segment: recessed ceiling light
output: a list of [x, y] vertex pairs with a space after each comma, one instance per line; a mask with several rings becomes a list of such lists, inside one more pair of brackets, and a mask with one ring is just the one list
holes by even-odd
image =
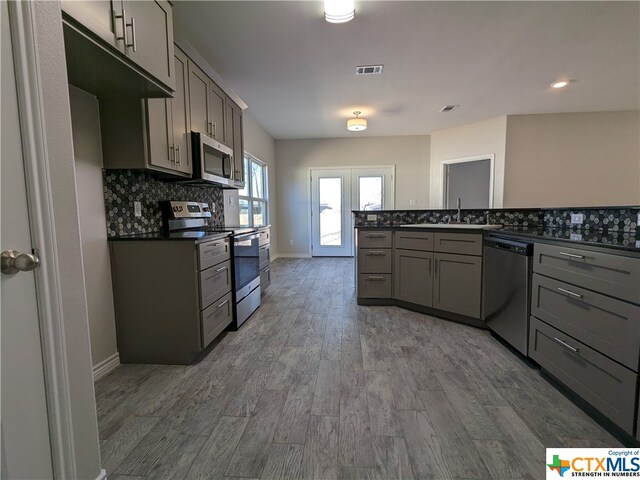
[[355, 118], [348, 119], [347, 124], [347, 129], [350, 131], [362, 131], [367, 129], [368, 124], [367, 120], [363, 118], [358, 118], [361, 113], [360, 111], [354, 111]]
[[557, 81], [551, 84], [551, 87], [557, 89], [559, 89], [565, 87], [570, 83], [569, 81], [561, 80], [562, 81]]
[[355, 9], [354, 0], [324, 0], [325, 21], [332, 23], [344, 23], [353, 19], [355, 15]]

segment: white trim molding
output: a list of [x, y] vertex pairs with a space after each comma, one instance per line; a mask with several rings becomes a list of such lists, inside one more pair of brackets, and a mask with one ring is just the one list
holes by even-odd
[[108, 479], [106, 470], [102, 469], [101, 470], [99, 476], [95, 479], [98, 480], [106, 480]]
[[281, 253], [276, 255], [278, 256], [274, 258], [271, 259], [275, 261], [275, 258], [312, 258], [312, 257], [311, 253]]
[[114, 370], [120, 365], [119, 353], [115, 353], [104, 360], [93, 366], [93, 378], [94, 382], [96, 382], [110, 373]]
[[441, 208], [445, 209], [447, 204], [446, 199], [448, 193], [447, 190], [447, 177], [445, 173], [446, 166], [452, 164], [472, 162], [477, 161], [490, 160], [490, 174], [489, 197], [489, 207], [490, 209], [494, 208], [494, 199], [495, 191], [494, 193], [495, 177], [495, 154], [490, 154], [481, 155], [447, 160], [443, 160], [440, 162], [441, 196]]

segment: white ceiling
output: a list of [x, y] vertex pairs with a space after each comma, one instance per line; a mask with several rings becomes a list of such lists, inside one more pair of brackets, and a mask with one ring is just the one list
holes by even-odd
[[[421, 2], [356, 0], [356, 19], [343, 25], [324, 22], [322, 1], [244, 1], [174, 2], [174, 25], [224, 79], [226, 84], [248, 104], [251, 115], [276, 139], [427, 134], [442, 129], [508, 114], [575, 112], [639, 109], [640, 99], [640, 2], [450, 2]], [[361, 110], [370, 123], [367, 131], [355, 134], [346, 130], [346, 121], [354, 110]], [[365, 64], [385, 64], [382, 76], [355, 77], [355, 66]], [[564, 90], [550, 90], [549, 83], [563, 77], [577, 80]], [[437, 111], [446, 104], [460, 104], [458, 109], [448, 115]]]

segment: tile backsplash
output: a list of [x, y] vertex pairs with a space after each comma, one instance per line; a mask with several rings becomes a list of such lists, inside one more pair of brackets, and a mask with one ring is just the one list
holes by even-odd
[[[600, 209], [556, 209], [544, 211], [544, 223], [546, 227], [551, 227], [578, 230], [594, 230], [614, 232], [635, 232], [638, 225], [638, 216], [639, 208], [602, 208]], [[584, 216], [582, 224], [573, 224], [571, 221], [571, 214], [581, 214]]]
[[[211, 226], [224, 226], [224, 213], [223, 192], [221, 188], [214, 186], [198, 186], [188, 185], [167, 181], [163, 181], [147, 173], [131, 170], [103, 170], [103, 178], [107, 225], [107, 233], [109, 237], [155, 232], [163, 229], [163, 222], [159, 202], [165, 200], [188, 200], [208, 203], [215, 209], [209, 222]], [[134, 217], [134, 201], [140, 201], [142, 205], [142, 217]]]

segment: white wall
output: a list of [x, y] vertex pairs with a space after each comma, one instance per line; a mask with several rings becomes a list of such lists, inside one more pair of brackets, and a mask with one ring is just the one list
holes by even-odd
[[[271, 238], [271, 256], [277, 255], [277, 234], [276, 227], [277, 223], [276, 198], [276, 182], [277, 170], [275, 148], [275, 144], [274, 140], [262, 126], [255, 121], [248, 110], [243, 110], [244, 145], [245, 151], [266, 164], [268, 173], [268, 185], [270, 197], [269, 202], [269, 216], [272, 227]], [[237, 202], [238, 192], [235, 190], [224, 190], [225, 212], [225, 221], [226, 225], [237, 225], [239, 222], [239, 211], [237, 207]]]
[[636, 111], [620, 112], [599, 112], [508, 116], [507, 121], [504, 207], [517, 207], [538, 206], [545, 207], [568, 206], [595, 206], [640, 205], [640, 112]]
[[463, 126], [433, 132], [431, 136], [430, 180], [430, 197], [429, 204], [430, 208], [443, 208], [442, 189], [442, 180], [441, 161], [478, 156], [489, 154], [495, 155], [494, 168], [494, 208], [501, 208], [503, 204], [503, 190], [505, 166], [505, 149], [507, 117], [504, 116]]
[[[277, 179], [277, 203], [278, 221], [277, 228], [278, 240], [277, 251], [281, 254], [306, 255], [310, 254], [309, 221], [310, 203], [309, 182], [310, 168], [316, 167], [366, 166], [373, 165], [396, 165], [395, 209], [423, 209], [428, 207], [429, 191], [429, 160], [430, 138], [426, 136], [403, 136], [293, 140], [276, 140], [276, 155], [278, 160]], [[409, 200], [417, 200], [417, 205], [409, 206]], [[289, 240], [293, 240], [293, 245], [289, 245]]]
[[94, 367], [102, 362], [112, 359], [117, 353], [116, 334], [109, 251], [108, 247], [102, 170], [103, 166], [98, 100], [95, 96], [70, 85], [69, 87], [78, 198], [78, 203], [83, 254], [84, 271], [91, 345], [92, 363]]

